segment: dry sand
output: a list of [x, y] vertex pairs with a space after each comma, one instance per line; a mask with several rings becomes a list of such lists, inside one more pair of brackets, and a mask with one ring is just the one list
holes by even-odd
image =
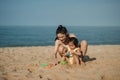
[[[86, 65], [77, 66], [73, 65], [67, 65], [69, 64], [64, 65], [60, 64], [49, 69], [44, 68], [46, 67], [41, 66], [41, 64], [46, 63], [50, 64], [49, 63], [53, 64], [52, 53], [54, 47], [52, 46], [47, 46], [41, 47], [43, 46], [33, 47], [10, 47], [0, 48], [0, 80], [120, 80], [120, 45], [92, 45], [88, 46], [88, 51], [86, 57], [85, 56]], [[58, 57], [58, 60], [60, 60], [60, 57]]]

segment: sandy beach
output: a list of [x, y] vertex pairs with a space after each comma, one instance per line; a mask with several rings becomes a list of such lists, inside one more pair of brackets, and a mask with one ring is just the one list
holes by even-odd
[[[0, 80], [120, 80], [120, 45], [89, 45], [88, 48], [87, 54], [85, 57], [85, 65], [78, 66], [66, 64], [65, 65], [59, 64], [50, 68], [43, 67], [42, 64], [53, 64], [52, 52], [54, 48], [53, 46], [49, 46], [25, 47], [10, 47], [0, 48]], [[60, 60], [60, 56], [58, 54], [58, 60]]]

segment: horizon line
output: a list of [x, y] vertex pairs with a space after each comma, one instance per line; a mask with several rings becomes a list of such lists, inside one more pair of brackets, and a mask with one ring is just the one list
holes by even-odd
[[[58, 24], [61, 25], [62, 25], [66, 27], [73, 27], [71, 26], [78, 27], [78, 26], [81, 27], [120, 27], [120, 25], [95, 25], [91, 26], [90, 24], [90, 26], [86, 25], [68, 25]], [[7, 26], [11, 27], [12, 26], [14, 27], [15, 26], [28, 27], [34, 27], [32, 26], [37, 27], [43, 27], [41, 26], [46, 27], [50, 26], [53, 27], [58, 26], [58, 25], [0, 25], [1, 26], [9, 27]]]

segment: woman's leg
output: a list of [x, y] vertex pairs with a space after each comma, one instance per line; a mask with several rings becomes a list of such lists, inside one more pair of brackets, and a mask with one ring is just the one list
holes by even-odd
[[81, 52], [83, 56], [85, 56], [87, 51], [88, 44], [86, 40], [82, 40], [80, 44]]
[[85, 64], [83, 60], [83, 57], [81, 56], [79, 57], [80, 61], [80, 65], [84, 65], [82, 64], [86, 65]]

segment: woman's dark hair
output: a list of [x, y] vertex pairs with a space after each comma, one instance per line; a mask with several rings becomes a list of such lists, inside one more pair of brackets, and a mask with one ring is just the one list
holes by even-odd
[[69, 40], [69, 42], [73, 42], [76, 48], [77, 46], [78, 48], [78, 39], [74, 37], [70, 37]]
[[68, 32], [66, 28], [67, 27], [65, 27], [61, 25], [60, 24], [56, 30], [56, 36], [55, 40], [58, 39], [57, 36], [57, 34], [61, 33], [66, 35], [68, 38]]
[[65, 27], [61, 25], [60, 24], [56, 30], [56, 35], [60, 33], [65, 34], [69, 33], [68, 32], [66, 28], [67, 27]]

